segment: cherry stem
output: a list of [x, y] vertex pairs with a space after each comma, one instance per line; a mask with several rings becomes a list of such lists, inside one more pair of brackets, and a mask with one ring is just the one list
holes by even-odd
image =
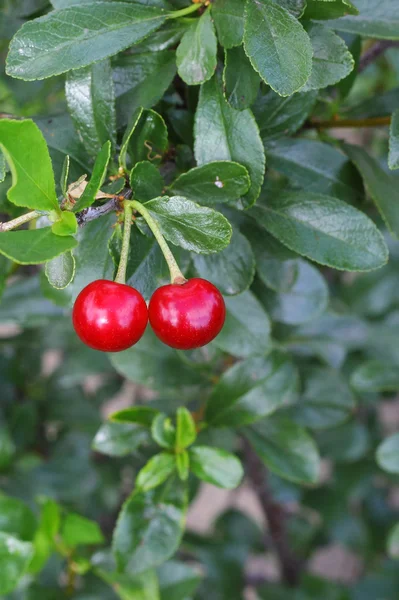
[[171, 19], [183, 17], [192, 13], [198, 10], [203, 6], [203, 2], [199, 2], [191, 5], [189, 7], [175, 11], [169, 13], [168, 18]]
[[129, 201], [125, 201], [123, 205], [124, 207], [124, 221], [123, 234], [121, 254], [117, 274], [114, 281], [118, 283], [125, 284], [126, 282], [126, 274], [128, 259], [130, 243], [130, 237], [132, 222], [133, 207]]
[[140, 202], [134, 200], [130, 202], [131, 207], [135, 209], [145, 220], [148, 226], [152, 232], [161, 249], [169, 268], [170, 274], [171, 282], [177, 284], [182, 284], [186, 282], [186, 280], [177, 263], [155, 220], [152, 217], [148, 211]]
[[21, 225], [29, 222], [43, 215], [44, 213], [40, 211], [34, 211], [30, 212], [23, 215], [14, 219], [4, 223], [0, 223], [0, 232], [4, 232], [13, 230]]

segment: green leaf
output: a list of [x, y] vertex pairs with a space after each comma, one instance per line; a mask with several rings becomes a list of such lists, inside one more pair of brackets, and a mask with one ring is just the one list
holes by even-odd
[[142, 202], [148, 201], [158, 196], [162, 195], [164, 187], [164, 181], [157, 167], [149, 161], [141, 161], [134, 166], [130, 174], [130, 184], [133, 191], [133, 197]]
[[176, 53], [176, 59], [178, 72], [183, 81], [189, 85], [198, 85], [203, 83], [211, 78], [215, 71], [217, 63], [217, 41], [213, 23], [211, 18], [211, 14], [208, 8], [199, 19], [194, 19], [189, 28], [184, 34]]
[[399, 169], [399, 109], [393, 113], [390, 128], [389, 148], [388, 163], [390, 170]]
[[250, 181], [247, 169], [241, 165], [228, 161], [216, 161], [192, 169], [178, 177], [172, 184], [171, 189], [173, 193], [204, 205], [213, 206], [214, 204], [232, 201], [247, 193], [250, 187]]
[[387, 172], [382, 168], [377, 160], [361, 147], [345, 144], [344, 147], [346, 153], [356, 166], [363, 177], [366, 189], [376, 205], [389, 230], [395, 237], [399, 237], [399, 192], [396, 179], [393, 174]]
[[280, 416], [274, 416], [250, 428], [245, 429], [245, 433], [256, 452], [267, 467], [274, 473], [285, 479], [302, 484], [309, 484], [316, 483], [319, 475], [320, 465], [320, 460], [316, 445], [305, 429], [297, 425], [290, 420]]
[[345, 116], [364, 118], [373, 117], [390, 116], [397, 108], [399, 100], [399, 86], [388, 91], [371, 96], [367, 95], [366, 99], [360, 101], [348, 108], [345, 112]]
[[254, 276], [255, 264], [251, 246], [246, 238], [237, 230], [233, 230], [233, 235], [229, 246], [217, 254], [209, 256], [203, 255], [196, 255], [192, 256], [195, 269], [199, 276], [212, 282], [223, 294], [232, 295], [243, 293], [251, 284]]
[[64, 197], [68, 196], [67, 195], [68, 189], [68, 181], [70, 169], [70, 159], [69, 155], [66, 155], [63, 163], [61, 175], [60, 185], [61, 187], [61, 191]]
[[57, 289], [65, 289], [70, 284], [74, 277], [75, 273], [75, 260], [71, 251], [67, 251], [54, 258], [46, 263], [45, 272], [47, 278], [51, 286]]
[[223, 76], [225, 92], [225, 96], [228, 102], [234, 109], [243, 110], [250, 107], [256, 99], [260, 85], [260, 79], [257, 73], [253, 68], [241, 45], [225, 51], [225, 66]]
[[158, 574], [161, 593], [161, 600], [185, 600], [192, 597], [201, 581], [202, 575], [199, 569], [184, 562], [173, 561], [169, 561], [158, 568]]
[[59, 532], [61, 517], [59, 504], [47, 497], [41, 497], [37, 500], [41, 508], [41, 515], [39, 528], [37, 530], [34, 539], [34, 555], [29, 565], [29, 573], [36, 574], [42, 570], [54, 550], [55, 542], [55, 537]]
[[128, 172], [127, 163], [128, 152], [130, 140], [140, 120], [143, 113], [143, 108], [139, 107], [132, 114], [128, 125], [127, 126], [123, 137], [119, 155], [119, 164], [120, 170]]
[[269, 197], [267, 205], [259, 205], [251, 211], [252, 215], [274, 236], [291, 249], [321, 264], [348, 271], [365, 271], [379, 268], [387, 262], [388, 252], [384, 239], [374, 224], [365, 214], [335, 198], [308, 192], [294, 192], [276, 197]]
[[271, 0], [248, 0], [246, 5], [245, 18], [244, 48], [254, 68], [271, 88], [282, 96], [288, 96], [299, 90], [310, 77], [312, 69], [312, 46], [307, 34], [298, 20], [282, 7]]
[[259, 195], [264, 176], [265, 166], [265, 160], [264, 151], [256, 123], [250, 110], [237, 111], [228, 104], [224, 97], [219, 79], [216, 75], [201, 87], [198, 105], [195, 120], [195, 156], [199, 166], [216, 161], [234, 161], [246, 167], [251, 180], [251, 188], [241, 199], [242, 206], [246, 208], [252, 205]]
[[244, 32], [244, 13], [245, 3], [240, 0], [217, 0], [212, 7], [212, 15], [214, 19], [219, 41], [222, 46], [226, 48], [230, 48], [238, 46], [242, 43]]
[[337, 83], [350, 74], [354, 67], [354, 60], [345, 43], [337, 34], [320, 24], [311, 23], [305, 28], [308, 34], [313, 48], [312, 71], [310, 77], [302, 89], [306, 91], [314, 89], [321, 89]]
[[287, 10], [294, 16], [298, 18], [298, 19], [303, 16], [304, 11], [306, 7], [307, 0], [278, 0], [278, 3]]
[[168, 146], [168, 131], [164, 119], [157, 113], [150, 109], [144, 109], [141, 114], [132, 132], [130, 139], [128, 152], [133, 165], [144, 160], [149, 160], [154, 164], [159, 164]]
[[138, 490], [145, 492], [157, 487], [165, 482], [175, 471], [175, 458], [173, 454], [163, 452], [152, 457], [140, 471], [137, 476], [136, 481], [136, 486]]
[[94, 439], [92, 446], [94, 450], [102, 454], [116, 457], [129, 455], [135, 452], [141, 446], [145, 444], [149, 441], [149, 436], [147, 431], [143, 428], [129, 422], [119, 421], [107, 423], [101, 426]]
[[224, 249], [230, 242], [232, 231], [231, 226], [225, 217], [220, 213], [210, 208], [201, 206], [183, 197], [175, 196], [169, 198], [165, 197], [157, 198], [146, 203], [145, 207], [158, 224], [165, 238], [174, 244], [192, 252], [203, 253], [213, 253]]
[[24, 541], [32, 541], [37, 525], [36, 520], [32, 512], [24, 502], [16, 498], [0, 495], [0, 531], [4, 533], [10, 534]]
[[76, 235], [78, 227], [76, 216], [72, 213], [67, 211], [62, 211], [60, 214], [60, 219], [53, 223], [51, 228], [53, 233], [59, 236], [65, 236]]
[[148, 492], [134, 492], [124, 505], [118, 519], [113, 538], [113, 549], [117, 563], [120, 569], [124, 569], [130, 574], [140, 573], [161, 564], [173, 555], [178, 548], [183, 532], [187, 502], [186, 494], [183, 487], [176, 483], [173, 487], [168, 483], [164, 487]]
[[399, 432], [390, 436], [383, 441], [379, 446], [377, 450], [376, 457], [378, 463], [381, 468], [387, 472], [392, 473], [399, 474]]
[[[158, 582], [155, 570], [149, 570], [133, 577], [129, 575], [117, 573], [110, 573], [106, 571], [98, 570], [95, 572], [105, 581], [113, 587], [118, 596], [122, 600], [160, 600]], [[84, 596], [80, 600], [94, 600], [93, 596]]]
[[361, 392], [382, 392], [395, 391], [399, 390], [399, 371], [397, 365], [384, 362], [377, 360], [370, 360], [359, 366], [353, 373], [351, 379], [351, 384], [356, 391]]
[[174, 53], [167, 50], [159, 52], [146, 52], [141, 54], [127, 55], [119, 55], [113, 62], [113, 76], [115, 87], [118, 121], [120, 126], [126, 125], [135, 111], [141, 107], [150, 108], [158, 103], [171, 83], [176, 73], [176, 62]]
[[359, 34], [363, 37], [370, 38], [395, 40], [399, 40], [399, 6], [396, 0], [356, 0], [355, 3], [359, 13], [357, 16], [348, 15], [338, 19], [329, 21], [328, 25], [334, 29], [351, 33]]
[[62, 539], [69, 547], [73, 548], [80, 545], [88, 545], [101, 544], [104, 542], [104, 538], [99, 526], [96, 522], [74, 513], [69, 513], [64, 520], [61, 530], [61, 535]]
[[391, 558], [398, 559], [399, 557], [399, 523], [397, 523], [390, 532], [388, 539], [387, 550]]
[[349, 14], [358, 15], [359, 13], [358, 9], [354, 6], [350, 0], [307, 0], [307, 4], [304, 16], [305, 19], [312, 19], [319, 20], [339, 18]]
[[297, 260], [296, 265], [297, 269], [296, 274], [295, 281], [289, 290], [285, 292], [275, 292], [272, 290], [268, 290], [259, 284], [255, 287], [254, 291], [265, 306], [273, 321], [277, 321], [291, 325], [297, 325], [308, 322], [316, 318], [325, 311], [328, 305], [329, 297], [328, 287], [323, 277], [317, 268], [311, 265], [307, 261], [301, 260]]
[[181, 481], [185, 481], [188, 479], [190, 470], [190, 461], [188, 452], [185, 450], [175, 454], [176, 467], [179, 477]]
[[247, 357], [256, 354], [265, 354], [271, 349], [270, 332], [270, 323], [269, 318], [263, 307], [251, 292], [247, 291], [236, 296], [225, 298], [227, 312], [224, 327], [212, 344], [234, 356], [243, 357]]
[[177, 411], [176, 438], [176, 449], [184, 449], [193, 444], [196, 439], [197, 435], [196, 426], [195, 422], [190, 412], [184, 407], [180, 407]]
[[266, 151], [269, 165], [289, 178], [292, 183], [310, 192], [317, 192], [338, 197], [340, 199], [352, 203], [354, 199], [363, 200], [363, 191], [360, 177], [351, 163], [343, 153], [326, 143], [303, 139], [291, 139], [285, 138], [274, 142], [266, 147]]
[[140, 41], [157, 29], [165, 22], [165, 14], [160, 8], [123, 2], [94, 2], [85, 6], [74, 6], [48, 14], [24, 25], [13, 38], [7, 59], [7, 75], [26, 80], [42, 79], [84, 67], [113, 55]]
[[96, 197], [102, 186], [105, 180], [111, 155], [111, 141], [106, 141], [96, 159], [93, 169], [92, 175], [90, 180], [83, 192], [82, 196], [77, 200], [73, 208], [75, 213], [91, 206], [95, 202]]
[[14, 590], [17, 586], [19, 581], [25, 573], [33, 554], [33, 547], [31, 543], [21, 541], [13, 536], [0, 532], [0, 594], [7, 594]]
[[151, 426], [151, 433], [153, 438], [159, 446], [169, 449], [174, 448], [175, 444], [176, 436], [176, 430], [170, 418], [165, 413], [159, 413], [154, 419]]
[[74, 248], [77, 244], [76, 240], [70, 236], [60, 236], [56, 235], [51, 231], [51, 227], [34, 230], [23, 230], [6, 232], [0, 233], [0, 253], [21, 264], [37, 264], [45, 262], [65, 252]]
[[15, 121], [2, 118], [0, 122], [0, 148], [3, 152], [11, 170], [13, 182], [13, 186], [8, 192], [8, 199], [16, 205], [39, 210], [54, 210], [59, 211], [52, 166], [46, 143], [37, 125], [31, 120]]
[[143, 406], [137, 406], [135, 407], [127, 408], [114, 413], [110, 417], [111, 420], [118, 423], [134, 423], [146, 427], [150, 428], [152, 424], [154, 419], [159, 413], [159, 411], [151, 407]]
[[321, 429], [333, 427], [342, 423], [348, 419], [355, 407], [355, 403], [354, 398], [348, 385], [342, 375], [338, 371], [331, 369], [319, 367], [316, 367], [305, 373], [304, 389], [302, 394], [298, 401], [292, 408], [292, 413], [293, 417], [298, 424], [316, 429]]
[[16, 448], [8, 430], [4, 426], [0, 425], [0, 472], [7, 469], [11, 464], [15, 454]]
[[200, 479], [221, 488], [228, 489], [234, 489], [239, 485], [244, 475], [244, 471], [241, 463], [236, 456], [224, 450], [205, 446], [196, 446], [189, 451], [190, 463], [190, 467], [193, 473]]
[[77, 132], [90, 156], [96, 157], [105, 143], [110, 140], [114, 149], [116, 141], [116, 129], [115, 96], [110, 59], [107, 59], [85, 68], [68, 72], [65, 91], [69, 110], [75, 125]]
[[3, 154], [0, 149], [0, 183], [3, 182], [6, 176], [6, 165], [5, 158]]
[[253, 357], [235, 365], [224, 373], [214, 388], [208, 401], [206, 411], [206, 421], [213, 427], [232, 427], [252, 423], [271, 414], [278, 408], [289, 402], [295, 394], [298, 383], [298, 377], [295, 367], [285, 354], [278, 352], [274, 352], [268, 357]]
[[273, 139], [284, 136], [288, 136], [299, 130], [312, 112], [317, 99], [317, 92], [313, 91], [296, 93], [291, 96], [284, 98], [270, 89], [264, 94], [259, 96], [252, 108], [263, 140]]
[[318, 440], [319, 447], [322, 455], [332, 460], [339, 462], [354, 462], [358, 461], [368, 453], [370, 444], [369, 433], [365, 425], [357, 422], [352, 421], [341, 426], [323, 431]]

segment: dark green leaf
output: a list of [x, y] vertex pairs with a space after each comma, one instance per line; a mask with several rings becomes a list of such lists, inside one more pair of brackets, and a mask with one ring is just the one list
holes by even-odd
[[181, 449], [186, 448], [192, 444], [193, 444], [197, 436], [196, 425], [194, 420], [190, 412], [184, 407], [179, 407], [177, 413], [176, 436], [176, 448]]
[[195, 121], [195, 156], [198, 164], [203, 165], [215, 161], [234, 161], [247, 168], [251, 181], [251, 187], [249, 191], [241, 200], [243, 207], [251, 206], [259, 196], [261, 186], [264, 178], [265, 162], [264, 150], [259, 135], [258, 129], [252, 114], [249, 110], [237, 111], [226, 102], [218, 77], [215, 75], [210, 81], [204, 84], [201, 88]]
[[113, 55], [138, 42], [160, 27], [165, 22], [165, 15], [161, 9], [149, 6], [119, 2], [94, 2], [85, 6], [75, 6], [54, 12], [27, 23], [13, 38], [7, 60], [7, 73], [11, 76], [27, 80], [44, 79], [74, 69], [78, 69], [99, 61]]
[[50, 321], [59, 318], [62, 312], [60, 308], [56, 306], [45, 298], [39, 284], [39, 278], [35, 277], [30, 277], [19, 280], [8, 286], [4, 292], [0, 306], [0, 322], [12, 323], [32, 327], [42, 325], [48, 325]]
[[146, 203], [145, 207], [158, 224], [165, 238], [174, 244], [190, 251], [204, 254], [217, 252], [229, 245], [232, 232], [231, 225], [222, 214], [210, 208], [201, 206], [183, 197], [174, 196], [170, 198], [157, 198]]
[[323, 193], [337, 197], [345, 201], [351, 202], [355, 199], [362, 200], [363, 194], [361, 182], [357, 172], [344, 154], [328, 144], [304, 139], [292, 139], [284, 138], [269, 145], [266, 149], [269, 165], [286, 176], [294, 183], [307, 191]]
[[223, 294], [230, 295], [234, 295], [242, 293], [251, 285], [253, 279], [255, 267], [254, 259], [251, 247], [247, 239], [237, 230], [233, 230], [233, 235], [230, 243], [228, 247], [214, 255], [209, 256], [203, 255], [194, 255], [193, 260], [194, 266], [199, 276], [212, 282]]
[[287, 292], [276, 292], [269, 290], [258, 284], [254, 290], [257, 295], [265, 306], [273, 320], [292, 325], [297, 325], [308, 322], [316, 318], [327, 309], [329, 297], [328, 286], [317, 268], [311, 265], [307, 261], [301, 260], [296, 260], [296, 266], [297, 270], [295, 280], [293, 284]]
[[45, 141], [37, 125], [31, 119], [22, 121], [3, 119], [0, 122], [0, 146], [11, 169], [13, 181], [13, 186], [7, 194], [10, 201], [17, 205], [39, 210], [54, 210], [59, 211], [55, 188], [54, 176], [51, 161]]
[[131, 171], [130, 176], [130, 183], [133, 193], [134, 198], [142, 202], [148, 201], [158, 196], [162, 195], [164, 187], [164, 181], [157, 167], [149, 161], [143, 161], [136, 164]]
[[78, 134], [90, 156], [96, 157], [105, 143], [109, 140], [115, 148], [116, 136], [115, 95], [110, 60], [104, 60], [83, 69], [69, 72], [66, 81], [66, 95], [69, 111], [74, 121]]
[[239, 460], [232, 454], [221, 449], [204, 446], [196, 446], [189, 451], [190, 461], [190, 467], [194, 474], [202, 480], [224, 489], [235, 489], [240, 483], [244, 474], [243, 468]]
[[206, 10], [200, 18], [194, 19], [185, 33], [177, 50], [176, 57], [178, 72], [181, 78], [189, 85], [196, 85], [201, 84], [210, 79], [215, 71], [217, 63], [217, 41], [210, 10]]
[[391, 232], [395, 237], [399, 237], [399, 192], [397, 184], [397, 179], [391, 174], [384, 171], [377, 160], [372, 157], [367, 151], [360, 147], [345, 144], [344, 148], [349, 157], [354, 163], [359, 170], [363, 178], [367, 190], [377, 207], [386, 224]]
[[245, 50], [254, 68], [271, 88], [282, 96], [288, 96], [299, 90], [309, 78], [312, 68], [312, 46], [307, 34], [298, 20], [282, 7], [270, 0], [248, 0], [246, 5], [244, 43]]
[[388, 162], [390, 169], [399, 169], [399, 109], [393, 113], [392, 118], [390, 129], [389, 151]]
[[45, 269], [46, 276], [51, 286], [57, 289], [65, 289], [70, 284], [74, 277], [75, 273], [75, 260], [71, 251], [67, 251], [47, 262]]
[[142, 445], [149, 441], [149, 436], [147, 431], [143, 428], [127, 422], [117, 420], [117, 422], [105, 423], [98, 431], [93, 441], [93, 449], [97, 452], [111, 456], [125, 456], [133, 453]]
[[20, 500], [16, 498], [0, 495], [0, 531], [4, 533], [10, 534], [24, 541], [32, 541], [37, 525], [35, 517], [29, 508]]
[[64, 520], [61, 531], [61, 535], [62, 539], [68, 546], [73, 548], [79, 545], [85, 545], [100, 544], [104, 542], [104, 538], [98, 524], [94, 521], [93, 521], [74, 513], [69, 513]]
[[312, 70], [310, 77], [302, 89], [306, 91], [314, 89], [321, 89], [337, 83], [349, 75], [354, 67], [354, 60], [345, 43], [337, 34], [320, 24], [311, 23], [307, 25], [306, 30], [310, 38], [313, 49]]
[[355, 390], [362, 392], [374, 392], [395, 391], [399, 390], [399, 370], [397, 365], [384, 362], [377, 360], [370, 360], [358, 367], [352, 375], [351, 383]]
[[303, 16], [304, 11], [306, 7], [307, 0], [277, 0], [278, 5], [279, 4], [287, 10], [294, 16], [298, 18], [298, 19]]
[[212, 15], [214, 19], [219, 41], [222, 46], [226, 48], [231, 48], [235, 46], [239, 46], [242, 42], [244, 31], [244, 13], [245, 3], [240, 0], [216, 0], [212, 8]]
[[60, 236], [56, 235], [51, 231], [51, 227], [34, 230], [23, 230], [6, 232], [0, 233], [0, 253], [21, 264], [37, 264], [45, 262], [77, 246], [76, 240], [70, 236]]
[[207, 404], [206, 413], [206, 421], [213, 426], [237, 426], [251, 423], [271, 414], [278, 408], [291, 401], [295, 394], [298, 382], [297, 372], [290, 360], [282, 353], [275, 352], [266, 358], [260, 357], [251, 358], [235, 365], [223, 374], [220, 380], [214, 388]]
[[376, 457], [378, 463], [381, 468], [387, 472], [392, 473], [399, 474], [399, 432], [390, 436], [383, 441], [379, 446], [377, 450]]
[[395, 88], [383, 93], [379, 93], [373, 96], [368, 96], [345, 111], [345, 116], [364, 118], [372, 117], [389, 116], [397, 109], [399, 98], [399, 87]]
[[168, 483], [162, 488], [146, 492], [138, 492], [133, 494], [124, 505], [120, 514], [114, 531], [113, 548], [118, 565], [131, 574], [139, 573], [162, 563], [173, 555], [179, 545], [183, 531], [187, 500], [184, 489], [177, 484], [172, 486]]
[[119, 156], [119, 166], [121, 171], [128, 172], [127, 163], [127, 158], [130, 140], [140, 120], [143, 113], [143, 108], [139, 107], [133, 112], [131, 116], [128, 124], [125, 130], [121, 145]]
[[175, 53], [167, 50], [160, 52], [146, 52], [142, 54], [126, 55], [119, 55], [113, 62], [113, 74], [115, 87], [118, 121], [120, 126], [125, 125], [129, 122], [132, 114], [140, 107], [149, 108], [157, 104], [172, 81], [176, 71]]
[[102, 186], [105, 180], [109, 163], [111, 156], [111, 142], [107, 141], [102, 148], [96, 159], [90, 181], [85, 188], [81, 197], [76, 202], [73, 208], [74, 212], [77, 212], [89, 207], [96, 201], [96, 197]]
[[0, 532], [0, 595], [7, 594], [16, 588], [19, 581], [25, 573], [33, 553], [33, 548], [32, 544], [25, 542], [5, 533]]
[[8, 468], [12, 462], [13, 459], [16, 452], [16, 448], [8, 430], [2, 425], [0, 425], [0, 472]]
[[260, 79], [257, 73], [253, 68], [241, 45], [225, 51], [225, 66], [223, 75], [225, 92], [225, 96], [229, 104], [234, 108], [238, 110], [243, 110], [250, 107], [256, 99], [260, 84]]
[[150, 428], [155, 417], [159, 414], [157, 410], [151, 407], [143, 406], [137, 406], [121, 410], [112, 414], [110, 418], [112, 421], [120, 423], [134, 423], [146, 427]]
[[328, 458], [340, 462], [356, 462], [365, 456], [369, 450], [370, 442], [368, 431], [364, 424], [352, 421], [341, 426], [323, 431], [318, 439], [318, 443], [321, 453]]
[[[359, 34], [363, 37], [398, 40], [399, 38], [399, 6], [396, 0], [356, 0], [355, 3], [359, 13], [355, 16], [348, 15], [338, 19], [330, 21], [328, 24], [332, 28], [351, 33]], [[353, 9], [346, 12], [354, 14]], [[343, 4], [349, 4], [347, 1]]]
[[350, 0], [307, 0], [307, 5], [304, 16], [306, 19], [325, 20], [338, 18], [349, 14], [356, 15], [360, 13]]
[[132, 132], [129, 143], [129, 148], [128, 152], [133, 165], [144, 160], [149, 160], [154, 164], [159, 164], [168, 146], [168, 134], [166, 125], [162, 117], [154, 111], [149, 109], [144, 109], [141, 114]]
[[399, 522], [391, 531], [389, 535], [387, 548], [389, 554], [392, 558], [397, 559], [399, 558]]
[[158, 572], [159, 582], [161, 593], [161, 600], [185, 600], [193, 595], [202, 578], [200, 571], [194, 567], [184, 562], [170, 561], [159, 567]]
[[259, 205], [251, 211], [254, 217], [271, 233], [289, 248], [324, 265], [339, 269], [354, 271], [371, 270], [381, 267], [387, 262], [388, 252], [384, 239], [374, 224], [365, 214], [337, 199], [319, 194], [300, 192], [294, 192], [278, 197], [270, 197], [267, 205]]
[[277, 94], [272, 90], [268, 90], [266, 94], [260, 95], [252, 108], [263, 140], [272, 139], [292, 134], [299, 130], [311, 113], [315, 105], [317, 97], [317, 91], [303, 92], [298, 92], [289, 97], [283, 98]]
[[136, 486], [139, 491], [146, 492], [162, 484], [172, 475], [176, 468], [174, 455], [164, 452], [152, 457], [140, 471], [137, 476], [136, 481]]
[[171, 188], [174, 194], [183, 196], [188, 199], [205, 205], [212, 206], [217, 203], [233, 201], [246, 194], [250, 187], [250, 180], [246, 168], [236, 163], [228, 161], [217, 161], [194, 168], [183, 174], [174, 181]]
[[270, 470], [285, 479], [304, 484], [316, 483], [319, 475], [320, 463], [319, 455], [314, 441], [305, 430], [291, 421], [280, 416], [274, 416], [244, 431], [246, 435], [261, 459]]
[[53, 233], [59, 236], [65, 236], [76, 235], [78, 226], [76, 217], [73, 213], [66, 211], [62, 211], [59, 216], [60, 218], [53, 224], [51, 228]]
[[227, 312], [224, 327], [213, 343], [215, 345], [226, 352], [239, 357], [247, 357], [253, 355], [266, 353], [271, 349], [270, 330], [270, 323], [269, 318], [263, 307], [251, 292], [247, 291], [239, 295], [225, 298]]

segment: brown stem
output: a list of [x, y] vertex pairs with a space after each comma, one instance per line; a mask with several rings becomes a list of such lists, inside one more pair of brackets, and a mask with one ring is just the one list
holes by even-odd
[[373, 127], [386, 126], [390, 125], [391, 120], [391, 116], [386, 116], [382, 117], [376, 117], [360, 119], [343, 119], [315, 120], [311, 120], [305, 124], [305, 129], [320, 129], [343, 128], [358, 128]]
[[247, 474], [254, 490], [258, 498], [269, 527], [270, 537], [273, 543], [280, 565], [282, 577], [285, 583], [291, 587], [295, 587], [299, 584], [302, 568], [302, 563], [293, 553], [289, 544], [286, 527], [284, 510], [273, 498], [267, 480], [267, 472], [263, 464], [246, 439], [243, 440]]
[[369, 48], [369, 49], [365, 51], [360, 60], [358, 68], [358, 73], [362, 72], [373, 62], [380, 56], [388, 49], [392, 47], [399, 47], [399, 41], [378, 41]]

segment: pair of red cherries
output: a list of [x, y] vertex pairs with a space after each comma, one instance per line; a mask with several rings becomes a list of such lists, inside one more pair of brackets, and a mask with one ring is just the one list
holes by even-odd
[[154, 332], [163, 343], [176, 349], [187, 350], [204, 346], [214, 339], [222, 329], [226, 313], [224, 300], [218, 289], [208, 281], [200, 278], [194, 278], [181, 284], [174, 283], [158, 288], [151, 298], [148, 308], [142, 295], [135, 289], [127, 285], [107, 280], [98, 280], [91, 283], [82, 290], [75, 301], [72, 318], [76, 333], [85, 344], [97, 350], [108, 352], [120, 352], [132, 346], [140, 340], [149, 321]]

